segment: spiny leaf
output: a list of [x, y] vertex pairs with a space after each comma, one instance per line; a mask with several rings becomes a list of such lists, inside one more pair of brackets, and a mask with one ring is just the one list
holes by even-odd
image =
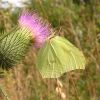
[[55, 78], [59, 77], [64, 73], [72, 70], [79, 69], [84, 69], [85, 67], [85, 59], [81, 51], [78, 50], [80, 49], [78, 49], [72, 44], [67, 40], [64, 38], [57, 36], [53, 38], [46, 42], [44, 46], [40, 49], [38, 56], [37, 62], [37, 66], [42, 76], [42, 77], [47, 78]]
[[25, 55], [28, 49], [30, 44], [30, 39], [31, 41], [29, 34], [27, 30], [25, 29], [16, 28], [16, 29], [12, 31], [9, 33], [5, 33], [0, 36], [0, 66], [4, 69], [8, 69], [20, 61]]

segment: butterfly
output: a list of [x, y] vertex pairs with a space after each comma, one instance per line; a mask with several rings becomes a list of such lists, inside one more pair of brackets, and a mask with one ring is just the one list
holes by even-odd
[[39, 50], [37, 60], [37, 67], [43, 78], [56, 78], [60, 77], [63, 73], [71, 71], [77, 69], [85, 69], [85, 67], [86, 61], [84, 56], [82, 52], [66, 39], [62, 37], [58, 36], [56, 36], [52, 38], [45, 42], [44, 46]]

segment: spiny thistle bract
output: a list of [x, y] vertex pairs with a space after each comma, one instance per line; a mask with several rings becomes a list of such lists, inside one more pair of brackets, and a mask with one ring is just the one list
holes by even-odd
[[22, 12], [22, 13], [19, 19], [19, 26], [23, 28], [23, 27], [27, 29], [28, 29], [28, 32], [29, 30], [32, 34], [33, 39], [34, 41], [34, 45], [36, 48], [40, 48], [44, 43], [48, 36], [50, 36], [50, 35], [52, 31], [52, 29], [50, 25], [47, 21], [42, 19], [37, 13], [33, 13], [26, 11]]
[[29, 47], [31, 38], [29, 34], [26, 29], [22, 29], [18, 27], [19, 28], [16, 28], [9, 33], [5, 33], [0, 36], [0, 66], [4, 69], [8, 69], [12, 67], [22, 59], [25, 55]]

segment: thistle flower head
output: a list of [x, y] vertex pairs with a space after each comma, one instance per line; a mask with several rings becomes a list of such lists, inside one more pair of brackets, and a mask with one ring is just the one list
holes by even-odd
[[19, 20], [19, 24], [22, 28], [26, 28], [28, 30], [32, 33], [32, 36], [34, 40], [34, 43], [35, 47], [39, 48], [40, 47], [43, 45], [47, 37], [51, 34], [51, 30], [52, 30], [50, 26], [50, 24], [47, 24], [49, 23], [45, 21], [40, 17], [37, 15], [39, 14], [27, 12], [23, 12], [20, 17]]

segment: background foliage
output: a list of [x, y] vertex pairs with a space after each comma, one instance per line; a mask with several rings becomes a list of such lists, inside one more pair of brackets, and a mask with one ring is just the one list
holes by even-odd
[[[65, 37], [78, 47], [83, 51], [87, 60], [87, 63], [85, 71], [74, 71], [64, 74], [60, 79], [63, 85], [62, 90], [66, 96], [66, 100], [99, 100], [100, 98], [100, 0], [30, 0], [27, 2], [23, 2], [25, 6], [23, 7], [14, 7], [10, 4], [7, 4], [10, 6], [6, 7], [2, 7], [2, 0], [0, 0], [0, 32], [4, 31], [9, 32], [17, 23], [18, 17], [23, 9], [29, 9], [33, 11], [35, 10], [37, 12], [51, 23], [54, 28], [58, 30], [58, 32], [60, 35]], [[34, 59], [36, 55], [34, 48], [32, 48], [23, 61], [18, 65], [9, 71], [6, 76], [0, 78], [0, 84], [2, 84], [6, 91], [10, 100], [64, 100], [56, 93], [56, 89], [57, 85], [56, 79], [42, 79], [40, 74], [36, 68], [35, 65], [35, 61]], [[0, 100], [3, 100], [4, 98], [2, 93], [0, 93]]]

